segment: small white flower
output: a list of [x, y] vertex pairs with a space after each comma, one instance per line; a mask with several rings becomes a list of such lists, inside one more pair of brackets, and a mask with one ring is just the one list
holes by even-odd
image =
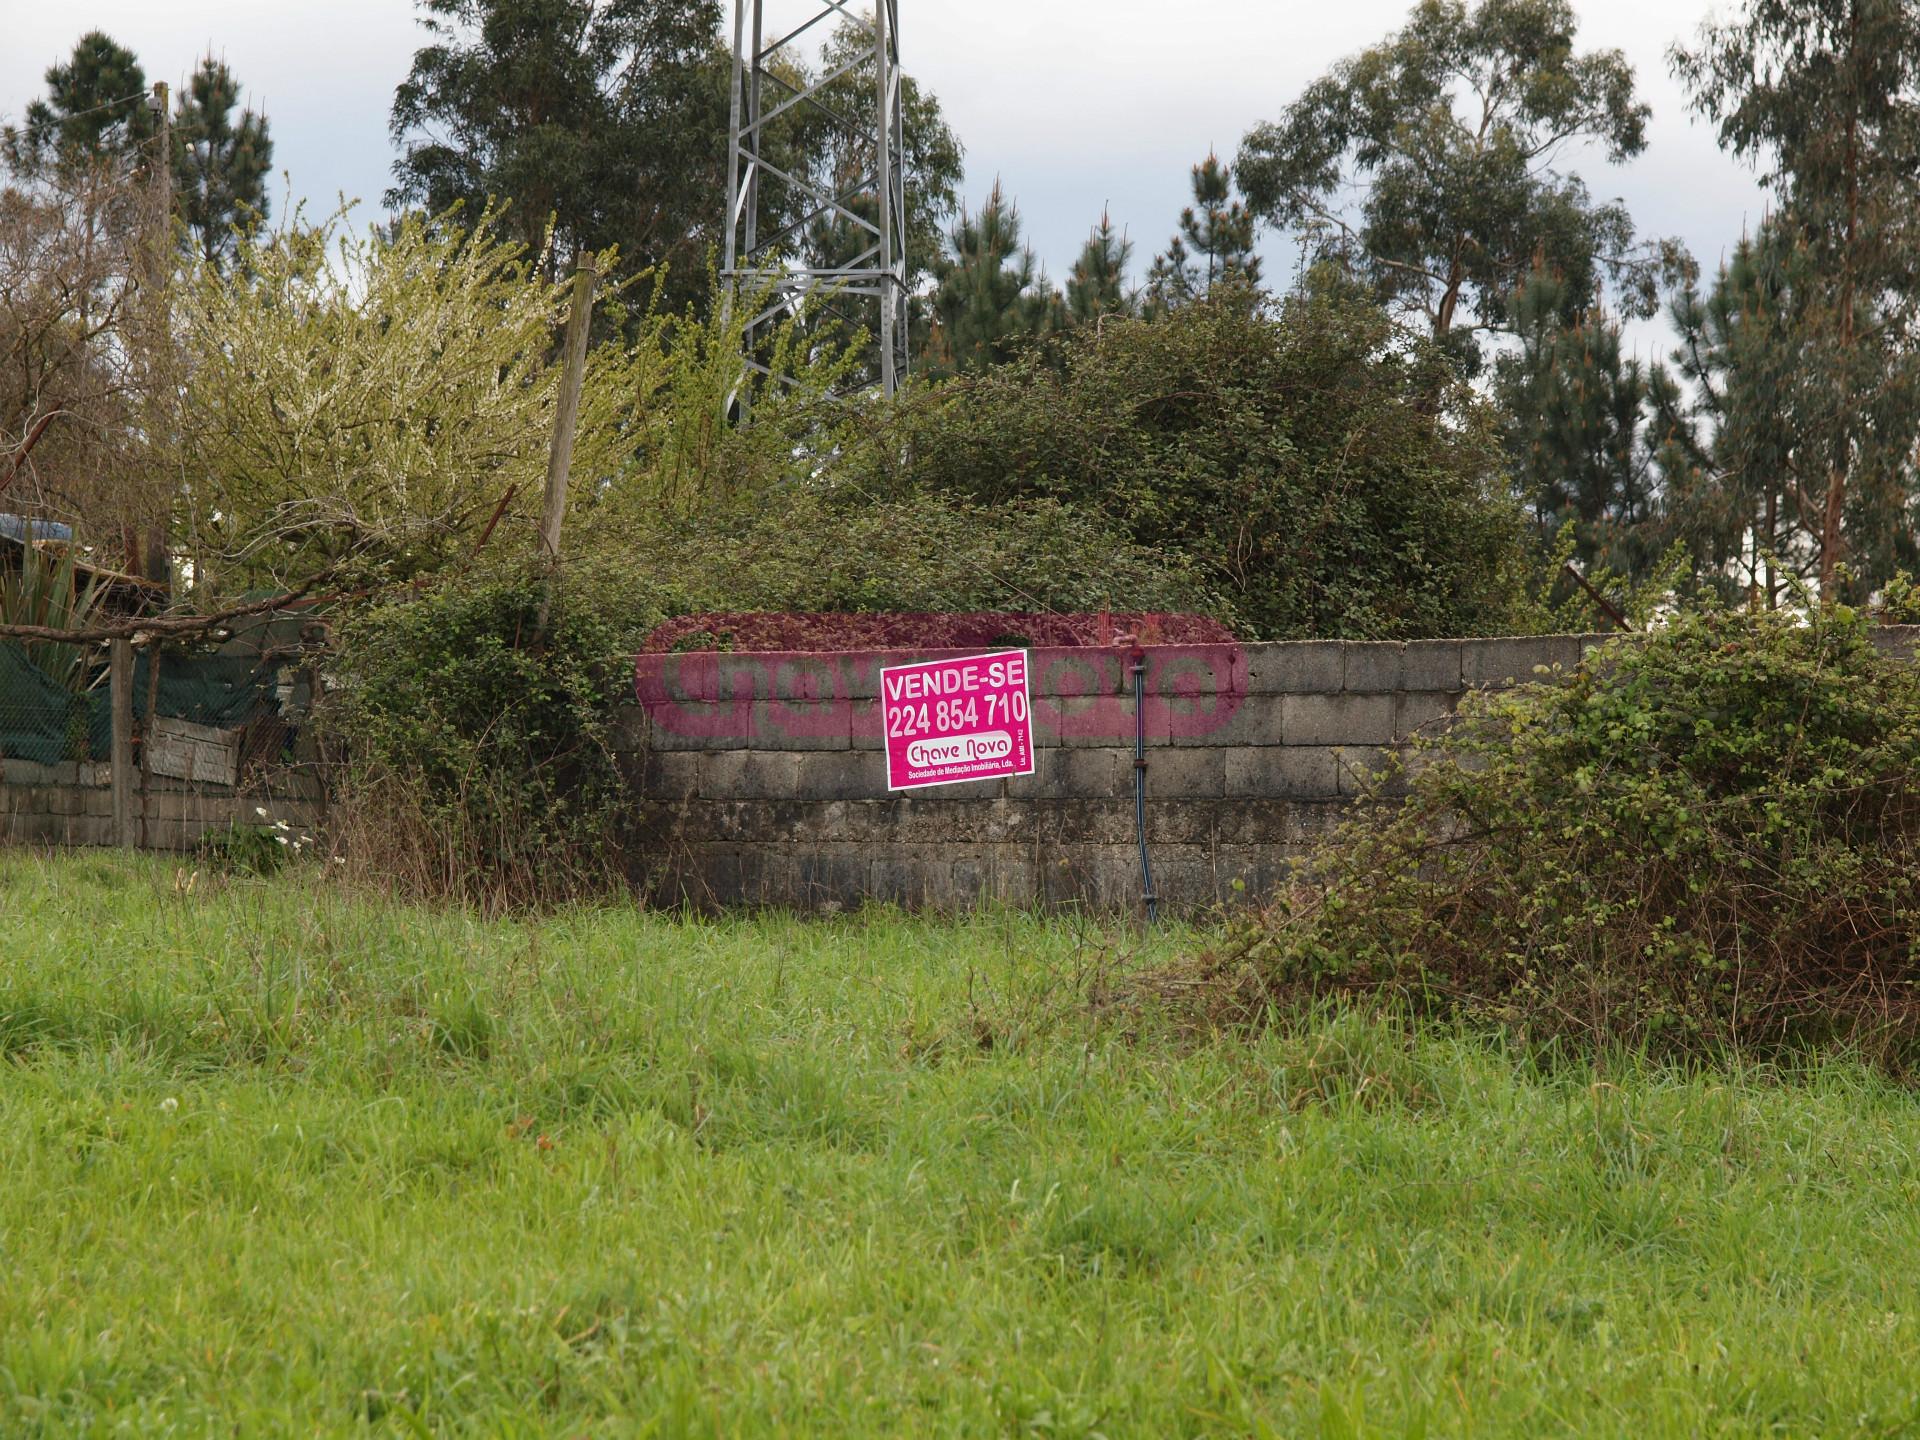
[[263, 820], [269, 818], [269, 811], [264, 807], [256, 805], [255, 810], [256, 815]]
[[288, 839], [283, 835], [276, 834], [273, 837], [276, 843], [285, 846], [289, 844]]
[[179, 1103], [176, 1097], [169, 1096], [160, 1101], [160, 1108], [163, 1113], [171, 1113], [177, 1110]]

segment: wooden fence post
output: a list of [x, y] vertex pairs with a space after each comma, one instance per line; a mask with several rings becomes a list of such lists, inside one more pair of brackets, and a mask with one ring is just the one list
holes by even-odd
[[115, 844], [128, 848], [136, 846], [136, 836], [132, 804], [134, 777], [132, 750], [133, 722], [133, 659], [131, 639], [121, 636], [110, 641], [110, 692], [112, 729], [111, 762], [112, 812]]

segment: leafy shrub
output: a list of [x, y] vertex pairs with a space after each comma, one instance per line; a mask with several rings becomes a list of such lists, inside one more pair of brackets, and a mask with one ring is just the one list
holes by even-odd
[[618, 774], [610, 740], [616, 704], [631, 693], [630, 659], [638, 634], [661, 618], [630, 579], [574, 568], [556, 588], [546, 626], [538, 624], [544, 581], [529, 564], [447, 581], [418, 598], [377, 606], [342, 626], [323, 725], [345, 754], [347, 834], [341, 837], [348, 859], [411, 888], [497, 905], [544, 901], [610, 882], [622, 865]]
[[894, 488], [948, 495], [988, 509], [1049, 500], [1083, 512], [1146, 553], [1183, 560], [1195, 580], [1219, 594], [1250, 638], [1393, 638], [1511, 632], [1527, 563], [1521, 518], [1506, 488], [1488, 409], [1435, 349], [1399, 334], [1378, 306], [1332, 289], [1311, 286], [1276, 307], [1250, 307], [1237, 300], [1196, 303], [1159, 320], [1110, 321], [1003, 366], [908, 397], [894, 433], [845, 457], [839, 471], [882, 495]]
[[1191, 612], [1231, 618], [1230, 606], [1201, 579], [1193, 563], [1160, 555], [1130, 538], [1097, 512], [1076, 510], [1052, 500], [1018, 500], [991, 506], [936, 494], [876, 499], [849, 488], [794, 484], [752, 496], [633, 538], [624, 551], [625, 563], [670, 591], [674, 608], [686, 611], [925, 612], [1024, 611], [1096, 612], [1102, 609]]
[[1845, 1040], [1904, 1055], [1920, 1037], [1920, 670], [1874, 646], [1869, 624], [1842, 606], [1809, 617], [1699, 614], [1651, 636], [1623, 640], [1557, 681], [1469, 699], [1452, 732], [1415, 752], [1405, 805], [1377, 800], [1341, 830], [1303, 883], [1210, 968], [1237, 1013], [1256, 1019], [1270, 1002], [1319, 994], [1384, 994], [1426, 1009], [1502, 1020], [1537, 1039], [1624, 1042], [1674, 1054]]

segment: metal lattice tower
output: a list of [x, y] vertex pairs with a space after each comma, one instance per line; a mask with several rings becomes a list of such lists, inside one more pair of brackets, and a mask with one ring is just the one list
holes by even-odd
[[[898, 0], [874, 0], [871, 14], [853, 8], [854, 0], [734, 0], [733, 84], [730, 116], [729, 189], [723, 272], [733, 304], [761, 298], [745, 328], [746, 365], [770, 376], [757, 345], [785, 318], [815, 299], [877, 338], [877, 372], [867, 378], [891, 396], [907, 369], [907, 296], [905, 258], [902, 102], [897, 39]], [[805, 106], [830, 124], [845, 171], [823, 189], [800, 162], [779, 163], [777, 122]], [[815, 27], [834, 19], [871, 38], [875, 85], [850, 107], [844, 82], [865, 63], [861, 54], [816, 76], [806, 59], [824, 35]], [[812, 265], [802, 250], [811, 230], [822, 224], [844, 226], [858, 249], [844, 264]], [[768, 42], [769, 10], [779, 11], [779, 36]]]

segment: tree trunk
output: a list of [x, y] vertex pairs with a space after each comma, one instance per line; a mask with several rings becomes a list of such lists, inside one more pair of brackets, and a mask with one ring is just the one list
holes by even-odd
[[1851, 437], [1847, 419], [1854, 366], [1856, 276], [1859, 204], [1858, 124], [1861, 101], [1859, 69], [1859, 0], [1849, 6], [1849, 36], [1848, 63], [1853, 75], [1848, 100], [1844, 170], [1847, 212], [1838, 323], [1836, 417], [1838, 424], [1822, 518], [1820, 584], [1822, 604], [1830, 603], [1842, 546], [1841, 526], [1850, 464]]

